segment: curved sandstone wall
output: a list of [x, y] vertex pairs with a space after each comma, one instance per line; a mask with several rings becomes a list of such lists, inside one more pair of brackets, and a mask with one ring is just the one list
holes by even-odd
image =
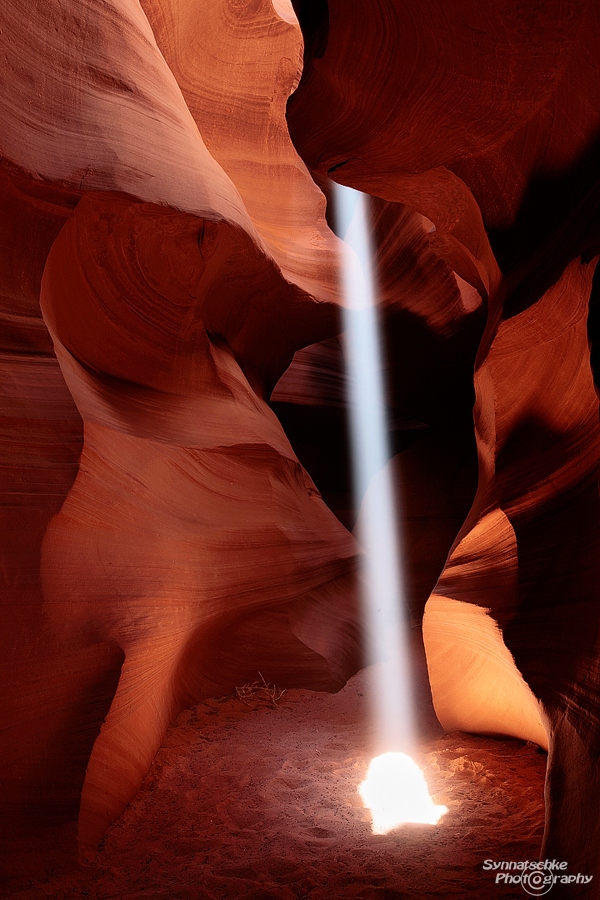
[[415, 6], [401, 0], [348, 7], [339, 0], [319, 4], [320, 16], [311, 15], [307, 3], [295, 3], [307, 33], [304, 78], [289, 104], [290, 132], [300, 153], [319, 179], [327, 176], [391, 202], [406, 203], [433, 223], [431, 247], [486, 303], [489, 315], [475, 362], [474, 424], [480, 470], [476, 496], [425, 610], [424, 633], [433, 698], [440, 720], [449, 728], [509, 733], [549, 745], [546, 836], [542, 852], [597, 875], [596, 766], [598, 739], [598, 409], [588, 347], [588, 306], [600, 243], [598, 147], [600, 120], [589, 89], [597, 79], [600, 20], [595, 3], [548, 3], [536, 7], [515, 2], [445, 4], [434, 0]]
[[515, 0], [407, 3], [282, 0], [85, 0], [31, 4], [17, 0], [1, 10], [0, 131], [3, 514], [4, 709], [0, 761], [6, 803], [49, 820], [73, 817], [81, 794], [80, 841], [88, 853], [135, 792], [172, 718], [183, 706], [262, 674], [283, 684], [335, 690], [362, 664], [356, 598], [359, 549], [350, 532], [360, 514], [349, 498], [339, 286], [340, 244], [326, 221], [331, 178], [369, 193], [379, 276], [394, 473], [402, 498], [409, 599], [415, 629], [423, 628], [434, 705], [444, 727], [521, 736], [549, 747], [545, 854], [568, 859], [571, 869], [597, 875], [596, 768], [598, 745], [598, 407], [587, 341], [598, 342], [587, 310], [600, 246], [597, 81], [600, 18], [594, 0], [526, 5]]
[[[300, 67], [301, 37], [292, 13], [283, 21], [268, 3], [253, 5], [256, 24], [233, 3], [202, 5], [203, 26], [195, 36], [228, 47], [220, 62], [206, 59], [204, 75], [186, 65], [185, 47], [167, 64], [146, 14], [135, 0], [91, 3], [14, 4], [2, 13], [6, 57], [1, 108], [6, 216], [16, 215], [17, 229], [8, 229], [4, 252], [8, 383], [21, 406], [16, 416], [9, 396], [3, 429], [14, 460], [6, 490], [14, 508], [5, 545], [7, 641], [27, 648], [4, 659], [5, 682], [16, 686], [8, 701], [2, 752], [9, 797], [16, 805], [32, 799], [71, 815], [81, 789], [80, 843], [89, 852], [138, 788], [169, 723], [183, 706], [262, 675], [285, 684], [336, 690], [361, 663], [355, 597], [356, 543], [322, 501], [265, 399], [299, 347], [334, 335], [338, 326], [337, 241], [324, 222], [324, 201], [287, 137], [284, 105]], [[214, 104], [193, 92], [199, 76], [224, 104], [220, 135], [204, 121], [218, 122]], [[148, 7], [158, 38], [170, 8]], [[255, 101], [248, 126], [240, 116], [249, 94]], [[242, 56], [250, 45], [263, 61]], [[244, 65], [258, 77], [239, 80]], [[280, 187], [272, 185], [273, 166], [279, 171]], [[186, 8], [199, 21], [200, 4]], [[210, 132], [209, 149], [197, 125]]]

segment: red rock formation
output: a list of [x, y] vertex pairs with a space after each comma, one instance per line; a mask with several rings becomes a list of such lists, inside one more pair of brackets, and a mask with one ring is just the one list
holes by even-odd
[[[41, 571], [47, 606], [57, 626], [79, 643], [89, 631], [124, 650], [125, 658], [119, 686], [88, 765], [81, 810], [81, 840], [91, 846], [138, 788], [171, 719], [187, 703], [231, 689], [259, 672], [279, 682], [323, 688], [341, 686], [355, 663], [349, 598], [356, 551], [350, 536], [330, 513], [296, 459], [274, 414], [252, 391], [230, 348], [253, 308], [244, 299], [260, 293], [265, 303], [278, 285], [276, 270], [243, 232], [126, 198], [87, 194], [52, 247], [42, 281], [42, 307], [65, 378], [85, 423], [85, 439], [76, 482], [63, 506], [46, 532]], [[205, 327], [214, 305], [230, 333], [230, 345], [209, 340]], [[265, 322], [262, 337], [281, 324], [276, 316]], [[286, 302], [279, 285], [278, 301]]]
[[[0, 659], [2, 739], [0, 743], [0, 767], [2, 772], [3, 838], [19, 829], [20, 812], [27, 803], [33, 821], [42, 829], [46, 823], [43, 813], [44, 801], [70, 816], [76, 815], [77, 799], [70, 785], [82, 781], [94, 734], [86, 719], [94, 706], [93, 718], [100, 720], [108, 708], [103, 703], [110, 688], [81, 667], [81, 654], [61, 644], [45, 625], [39, 571], [40, 545], [49, 521], [59, 510], [75, 478], [82, 441], [81, 420], [63, 379], [39, 307], [40, 280], [48, 250], [79, 199], [79, 194], [49, 187], [15, 171], [0, 170], [2, 213], [0, 329], [2, 344], [1, 418], [2, 422], [1, 515], [2, 606], [3, 638]], [[105, 671], [110, 669], [110, 659], [104, 658]]]
[[[15, 803], [31, 797], [54, 801], [40, 759], [58, 758], [58, 796], [71, 810], [87, 764], [80, 816], [80, 840], [89, 850], [135, 792], [171, 718], [186, 703], [256, 677], [257, 670], [284, 683], [335, 689], [357, 668], [359, 658], [353, 599], [357, 545], [324, 504], [263, 399], [299, 348], [336, 332], [335, 238], [325, 226], [323, 200], [289, 142], [282, 146], [285, 102], [299, 64], [300, 33], [262, 4], [271, 24], [258, 43], [269, 66], [250, 90], [272, 123], [266, 140], [259, 120], [261, 162], [252, 151], [229, 150], [244, 198], [207, 149], [141, 8], [132, 0], [90, 3], [48, 4], [42, 9], [18, 3], [1, 14], [6, 49], [0, 110], [6, 171], [21, 170], [6, 179], [5, 215], [13, 209], [32, 233], [26, 242], [17, 228], [6, 244], [8, 326], [14, 331], [29, 329], [30, 360], [12, 357], [6, 361], [29, 406], [6, 426], [11, 447], [30, 423], [48, 419], [41, 405], [51, 399], [58, 422], [32, 456], [43, 473], [35, 531], [23, 537], [31, 518], [20, 510], [11, 524], [20, 553], [7, 581], [30, 578], [19, 596], [7, 595], [9, 642], [27, 647], [26, 663], [9, 659], [4, 670], [7, 683], [17, 682], [14, 707], [8, 710], [4, 770], [13, 773]], [[280, 216], [264, 217], [265, 181], [275, 158], [281, 164]], [[227, 5], [216, 4], [204, 21], [220, 29]], [[219, 139], [222, 148], [245, 131], [242, 121]], [[275, 107], [265, 101], [274, 78], [280, 95]], [[38, 310], [42, 269], [42, 307], [56, 355]], [[291, 39], [296, 48], [295, 63], [282, 56]], [[55, 497], [47, 498], [48, 478], [58, 479]], [[24, 361], [35, 378], [20, 382]], [[284, 45], [269, 41], [274, 30], [284, 37]], [[44, 607], [40, 611], [40, 552]], [[233, 56], [249, 46], [239, 39]], [[22, 275], [30, 258], [34, 273]]]
[[233, 181], [258, 232], [285, 277], [319, 299], [337, 300], [337, 242], [324, 221], [325, 203], [291, 142], [285, 116], [288, 97], [298, 84], [302, 69], [302, 36], [288, 0], [241, 3], [212, 0], [180, 2], [173, 0], [143, 0], [142, 5], [151, 24], [156, 41], [179, 85], [187, 105], [212, 156]]
[[446, 727], [519, 734], [550, 745], [546, 833], [542, 853], [568, 860], [572, 870], [598, 874], [595, 794], [597, 777], [594, 763], [599, 733], [597, 619], [598, 440], [597, 407], [589, 358], [586, 318], [595, 258], [600, 249], [597, 209], [599, 180], [597, 142], [600, 120], [589, 89], [597, 80], [600, 19], [595, 3], [525, 5], [509, 1], [489, 7], [467, 2], [451, 7], [433, 0], [418, 9], [404, 2], [370, 4], [368, 15], [358, 5], [351, 15], [340, 0], [329, 0], [327, 15], [310, 19], [306, 3], [295, 5], [309, 33], [303, 81], [288, 105], [292, 136], [304, 159], [317, 172], [386, 199], [407, 203], [437, 226], [431, 248], [489, 303], [488, 323], [477, 358], [475, 424], [479, 456], [478, 493], [425, 613], [425, 636], [434, 701]]
[[[172, 716], [185, 704], [261, 672], [290, 684], [336, 688], [359, 663], [353, 579], [358, 549], [301, 466], [273, 410], [279, 413], [340, 520], [354, 525], [343, 468], [323, 456], [324, 436], [343, 430], [345, 398], [338, 340], [337, 240], [326, 225], [324, 202], [304, 163], [327, 190], [327, 176], [371, 193], [388, 358], [389, 406], [405, 516], [411, 607], [416, 620], [443, 567], [424, 617], [433, 700], [446, 727], [515, 734], [550, 744], [545, 853], [597, 877], [597, 828], [593, 806], [600, 727], [596, 600], [598, 423], [586, 322], [595, 259], [599, 251], [596, 83], [600, 20], [594, 1], [490, 4], [393, 1], [295, 3], [305, 33], [302, 81], [302, 39], [288, 0], [141, 0], [15, 1], [1, 11], [0, 134], [3, 244], [0, 256], [3, 388], [5, 653], [0, 664], [6, 695], [0, 763], [7, 802], [50, 802], [71, 816], [83, 784], [80, 835], [88, 850], [135, 792]], [[478, 492], [472, 502], [475, 450], [479, 467]]]

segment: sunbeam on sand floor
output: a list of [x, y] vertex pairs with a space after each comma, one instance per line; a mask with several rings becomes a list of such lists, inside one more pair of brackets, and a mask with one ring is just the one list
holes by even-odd
[[373, 735], [368, 732], [364, 672], [357, 675], [336, 696], [293, 690], [272, 702], [264, 691], [208, 701], [182, 714], [170, 730], [140, 793], [108, 833], [94, 865], [61, 873], [10, 895], [21, 900], [81, 900], [150, 900], [300, 900], [344, 900], [419, 900], [427, 898], [521, 898], [522, 888], [497, 887], [482, 867], [485, 859], [537, 859], [542, 833], [545, 756], [524, 741], [484, 739], [462, 734], [439, 735], [421, 744], [418, 764], [423, 768], [433, 801], [450, 809], [438, 825], [405, 825], [384, 835], [371, 834], [371, 817], [357, 791], [367, 772]]
[[435, 825], [448, 810], [446, 806], [434, 804], [429, 795], [427, 785], [423, 774], [412, 758], [404, 753], [388, 752], [371, 759], [365, 779], [359, 786], [359, 793], [366, 807], [371, 810], [373, 834], [385, 834], [403, 824], [426, 824]]

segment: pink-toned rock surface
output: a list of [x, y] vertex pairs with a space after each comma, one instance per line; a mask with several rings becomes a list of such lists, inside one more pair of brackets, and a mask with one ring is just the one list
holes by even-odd
[[[266, 304], [279, 276], [268, 262], [245, 235], [212, 223], [202, 224], [199, 238], [197, 219], [121, 198], [87, 194], [53, 246], [46, 263], [41, 292], [42, 307], [64, 375], [85, 424], [84, 443], [76, 484], [45, 536], [42, 555], [42, 578], [48, 615], [77, 643], [90, 633], [122, 648], [125, 657], [118, 689], [88, 765], [80, 816], [82, 842], [92, 845], [133, 795], [159, 746], [167, 724], [186, 702], [225, 690], [263, 670], [266, 677], [314, 687], [340, 687], [358, 662], [351, 601], [356, 544], [325, 505], [295, 456], [275, 416], [250, 388], [230, 349], [241, 334], [239, 356], [246, 355], [244, 297], [259, 293]], [[230, 345], [210, 342], [204, 326], [215, 304]], [[275, 315], [260, 334], [282, 325]], [[227, 286], [221, 288], [219, 274], [227, 270]], [[281, 286], [277, 300], [286, 303]]]
[[[349, 12], [339, 0], [330, 0], [326, 16], [311, 20], [305, 3], [296, 4], [309, 34], [303, 81], [288, 105], [291, 134], [305, 161], [317, 172], [390, 201], [405, 202], [433, 222], [432, 249], [488, 303], [488, 321], [476, 358], [474, 419], [479, 461], [479, 489], [425, 613], [424, 632], [434, 702], [442, 723], [451, 728], [510, 733], [550, 745], [544, 854], [558, 854], [597, 877], [596, 766], [598, 731], [597, 560], [598, 552], [598, 409], [588, 347], [588, 306], [598, 251], [598, 112], [588, 88], [598, 77], [599, 14], [595, 4], [529, 6], [508, 2], [484, 8], [467, 3], [449, 9], [435, 0], [416, 11], [408, 3], [374, 4], [367, 15]], [[364, 52], [364, 66], [349, 64]], [[366, 64], [376, 56], [384, 61], [377, 67]], [[590, 322], [592, 343], [598, 337]]]
[[408, 601], [418, 649], [422, 614], [434, 708], [446, 729], [512, 735], [550, 748], [543, 850], [598, 879], [598, 615], [598, 407], [592, 370], [599, 340], [592, 280], [600, 247], [597, 84], [600, 17], [594, 0], [532, 4], [423, 3], [294, 3], [303, 35], [288, 0], [114, 0], [29, 4], [16, 0], [0, 11], [2, 444], [3, 707], [0, 755], [5, 821], [35, 861], [34, 824], [41, 838], [63, 821], [68, 852], [79, 801], [79, 844], [88, 855], [139, 788], [171, 721], [185, 707], [263, 675], [285, 686], [337, 690], [362, 663], [356, 599], [359, 549], [350, 532], [361, 511], [350, 490], [339, 286], [340, 244], [324, 218], [331, 177], [369, 194], [386, 356], [392, 471], [402, 506]]
[[[269, 250], [234, 183], [208, 150], [142, 9], [132, 1], [31, 7], [18, 3], [3, 11], [3, 131], [8, 325], [30, 333], [27, 357], [8, 358], [9, 380], [29, 404], [17, 417], [8, 397], [6, 435], [16, 456], [21, 433], [35, 445], [32, 467], [42, 469], [41, 485], [28, 479], [7, 533], [6, 633], [11, 655], [5, 662], [6, 683], [11, 685], [3, 744], [8, 802], [38, 802], [49, 818], [73, 814], [84, 781], [80, 812], [80, 843], [89, 852], [138, 788], [172, 717], [186, 704], [256, 676], [257, 671], [302, 686], [338, 689], [360, 663], [354, 587], [358, 547], [320, 498], [264, 399], [299, 347], [335, 333], [339, 300], [333, 267], [336, 239], [325, 225], [323, 200], [287, 138], [285, 165], [297, 175], [294, 202], [285, 201], [294, 211], [277, 255]], [[270, 67], [251, 88], [259, 108], [271, 114], [263, 96], [277, 80], [286, 46], [269, 41], [273, 26], [297, 47], [288, 92], [299, 63], [299, 29], [276, 18], [267, 4], [272, 26], [257, 38]], [[278, 126], [261, 146], [263, 165], [280, 155], [285, 98], [282, 94], [273, 119]], [[243, 187], [247, 199], [267, 189], [269, 170]], [[237, 178], [256, 164], [250, 149], [238, 154]], [[25, 496], [37, 492], [38, 517], [33, 530]], [[13, 503], [21, 474], [8, 470]], [[46, 431], [47, 450], [29, 423]], [[227, 5], [214, 7], [217, 28]], [[58, 482], [51, 498], [45, 479]]]

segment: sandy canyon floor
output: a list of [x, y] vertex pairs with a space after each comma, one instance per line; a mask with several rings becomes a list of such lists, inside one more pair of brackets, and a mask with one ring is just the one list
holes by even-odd
[[484, 860], [536, 860], [542, 838], [545, 755], [524, 741], [484, 738], [459, 733], [444, 735], [431, 721], [418, 752], [434, 800], [450, 808], [437, 826], [407, 825], [384, 836], [372, 834], [370, 816], [356, 792], [369, 764], [373, 734], [367, 717], [365, 673], [361, 672], [336, 695], [289, 690], [272, 703], [273, 694], [258, 686], [218, 700], [209, 700], [182, 714], [171, 728], [138, 796], [108, 833], [93, 864], [73, 867], [56, 855], [56, 866], [42, 878], [26, 877], [6, 895], [19, 900], [86, 898], [90, 900], [212, 900], [234, 898], [241, 900], [419, 900], [427, 898], [525, 898], [521, 886], [496, 885], [492, 873], [483, 870]]

